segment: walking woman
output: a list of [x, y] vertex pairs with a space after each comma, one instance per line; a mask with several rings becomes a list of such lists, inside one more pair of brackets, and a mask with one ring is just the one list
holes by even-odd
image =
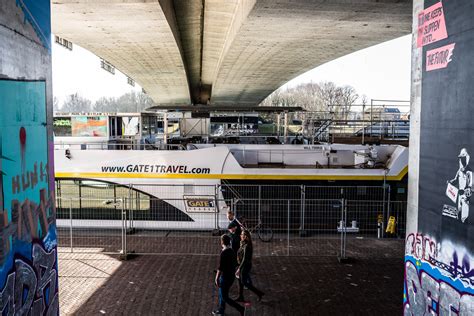
[[257, 295], [259, 301], [263, 298], [264, 293], [253, 286], [250, 276], [250, 272], [252, 265], [253, 248], [252, 243], [250, 232], [247, 230], [243, 230], [241, 234], [241, 242], [239, 250], [237, 256], [238, 263], [239, 265], [235, 275], [239, 278], [239, 296], [236, 301], [244, 302], [244, 298], [243, 293], [244, 286], [253, 292]]

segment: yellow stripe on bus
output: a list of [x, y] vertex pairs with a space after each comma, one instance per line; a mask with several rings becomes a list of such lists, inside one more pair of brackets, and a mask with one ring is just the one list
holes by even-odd
[[[294, 175], [246, 174], [167, 174], [145, 173], [107, 173], [85, 172], [55, 172], [55, 178], [82, 178], [87, 179], [102, 178], [124, 178], [157, 179], [206, 179], [245, 180], [384, 180], [384, 175], [375, 175], [373, 176], [367, 175]], [[387, 176], [385, 180], [394, 181], [400, 181], [408, 173], [408, 167], [405, 167], [398, 175], [392, 176]]]

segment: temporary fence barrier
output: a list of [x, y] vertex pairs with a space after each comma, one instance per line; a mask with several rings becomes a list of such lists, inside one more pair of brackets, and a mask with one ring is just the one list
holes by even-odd
[[[385, 197], [384, 189], [379, 187], [333, 187], [289, 186], [186, 186], [178, 185], [122, 186], [82, 182], [81, 184], [61, 185], [57, 192], [57, 215], [58, 237], [61, 248], [70, 251], [79, 251], [86, 248], [114, 254], [180, 254], [213, 255], [219, 253], [219, 235], [227, 232], [227, 210], [232, 209], [247, 228], [251, 230], [254, 242], [254, 253], [258, 256], [357, 256], [390, 255], [391, 243], [403, 241], [405, 231], [406, 201], [374, 200], [356, 200], [357, 195]], [[387, 222], [392, 215], [396, 219], [388, 231]]]

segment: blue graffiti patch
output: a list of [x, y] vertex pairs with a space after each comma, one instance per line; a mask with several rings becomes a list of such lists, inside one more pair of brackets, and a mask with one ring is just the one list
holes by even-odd
[[44, 246], [46, 251], [50, 252], [51, 251], [57, 247], [57, 241], [56, 226], [57, 225], [53, 224], [49, 226], [49, 230], [44, 239], [43, 240]]
[[403, 298], [404, 304], [404, 315], [424, 315], [428, 314], [441, 315], [449, 315], [453, 314], [462, 316], [474, 314], [474, 289], [471, 285], [471, 282], [467, 282], [458, 278], [453, 278], [449, 272], [429, 262], [418, 259], [410, 255], [406, 255], [405, 260], [405, 271], [404, 294]]
[[453, 279], [453, 278], [449, 276], [445, 273], [443, 274], [442, 270], [425, 261], [418, 259], [410, 255], [405, 255], [405, 262], [410, 262], [415, 265], [419, 274], [421, 270], [426, 273], [435, 279], [449, 284], [457, 290], [457, 291], [472, 294], [474, 294], [474, 287], [468, 287], [458, 278]]

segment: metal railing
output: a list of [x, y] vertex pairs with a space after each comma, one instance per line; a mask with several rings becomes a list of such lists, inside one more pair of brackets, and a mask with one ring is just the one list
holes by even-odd
[[[227, 232], [227, 211], [230, 207], [252, 232], [255, 243], [255, 255], [260, 256], [348, 256], [373, 255], [381, 252], [385, 254], [392, 240], [403, 240], [405, 235], [406, 201], [394, 201], [384, 200], [383, 187], [348, 187], [220, 185], [184, 186], [180, 185], [122, 186], [104, 184], [100, 186], [63, 184], [57, 194], [57, 223], [59, 245], [71, 251], [80, 251], [85, 248], [92, 248], [102, 252], [126, 255], [130, 253], [145, 254], [185, 254], [216, 255], [219, 249], [218, 235]], [[387, 222], [392, 215], [397, 223], [387, 231]], [[363, 193], [375, 199], [355, 199]], [[232, 196], [236, 191], [241, 196], [238, 200]]]
[[94, 150], [162, 150], [166, 151], [173, 150], [187, 150], [186, 146], [182, 144], [166, 144], [160, 141], [153, 143], [142, 143], [135, 140], [108, 140], [110, 141], [94, 142], [89, 141], [79, 142], [65, 142], [61, 141], [55, 142], [54, 147], [59, 150], [63, 149]]

